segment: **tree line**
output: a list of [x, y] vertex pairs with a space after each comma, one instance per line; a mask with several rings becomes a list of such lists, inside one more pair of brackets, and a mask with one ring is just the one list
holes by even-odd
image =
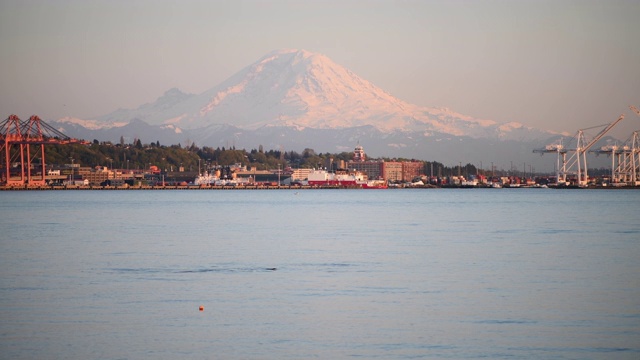
[[[205, 146], [199, 147], [194, 144], [184, 147], [179, 144], [166, 146], [157, 142], [143, 145], [139, 138], [130, 144], [125, 144], [121, 138], [120, 143], [102, 142], [95, 140], [88, 145], [75, 144], [67, 145], [47, 145], [46, 156], [46, 163], [59, 165], [73, 163], [91, 167], [104, 166], [111, 168], [135, 170], [147, 169], [151, 166], [156, 166], [162, 171], [177, 171], [181, 166], [187, 171], [195, 171], [216, 166], [227, 166], [237, 163], [263, 170], [291, 167], [296, 168], [321, 168], [326, 166], [332, 158], [335, 165], [341, 160], [347, 162], [353, 159], [353, 152], [329, 153], [316, 153], [313, 149], [307, 148], [300, 153], [295, 151], [264, 150], [262, 144], [256, 149], [250, 150], [220, 147], [216, 148]], [[450, 166], [446, 166], [441, 163], [433, 161], [425, 161], [424, 173], [429, 176], [433, 168], [433, 176], [454, 176], [461, 174], [466, 176], [477, 173], [477, 169], [473, 164]], [[414, 159], [381, 157], [368, 160], [401, 161], [417, 161]]]

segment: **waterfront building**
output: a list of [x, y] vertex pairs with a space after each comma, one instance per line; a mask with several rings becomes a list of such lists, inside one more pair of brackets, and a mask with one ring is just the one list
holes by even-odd
[[423, 173], [424, 167], [424, 162], [420, 161], [411, 161], [407, 162], [402, 162], [402, 181], [411, 181], [417, 177], [419, 177], [425, 173]]
[[354, 153], [353, 162], [365, 162], [366, 160], [366, 156], [363, 147], [358, 143], [358, 144], [354, 150]]
[[[291, 175], [287, 172], [282, 172], [278, 175], [278, 170], [257, 170], [254, 166], [249, 169], [244, 168], [244, 170], [234, 172], [232, 179], [240, 183], [252, 184], [259, 183], [277, 183], [279, 179], [281, 183], [285, 184], [293, 181]], [[304, 170], [306, 169], [298, 169], [299, 170]], [[311, 171], [310, 169], [307, 169], [306, 170]]]
[[383, 162], [379, 161], [350, 161], [347, 165], [348, 169], [358, 171], [366, 174], [368, 179], [374, 180], [383, 178], [383, 174], [382, 167]]
[[421, 176], [424, 172], [424, 162], [420, 161], [415, 161], [397, 162], [393, 161], [389, 162], [381, 161], [367, 161], [365, 152], [363, 147], [358, 143], [354, 150], [353, 160], [348, 162], [347, 166], [349, 170], [353, 170], [365, 173], [368, 179], [383, 179], [389, 181], [411, 181], [415, 178]]
[[309, 173], [313, 171], [313, 169], [294, 169], [291, 176], [292, 181], [306, 180], [308, 178], [309, 174]]
[[360, 172], [366, 174], [366, 178], [374, 180], [383, 179], [382, 162], [380, 161], [367, 161], [365, 152], [363, 147], [358, 143], [354, 150], [354, 154], [352, 160], [347, 163], [346, 166], [349, 170]]
[[384, 180], [398, 182], [403, 181], [403, 169], [402, 162], [382, 162], [382, 176]]
[[83, 180], [87, 180], [89, 185], [99, 185], [107, 180], [111, 180], [115, 179], [115, 173], [111, 170], [106, 167], [100, 166], [96, 166], [95, 169], [85, 168], [81, 169], [80, 174]]
[[142, 179], [142, 175], [140, 173], [137, 177], [133, 171], [125, 172], [121, 170], [111, 169], [105, 166], [96, 166], [95, 168], [85, 167], [79, 169], [79, 174], [84, 182], [85, 180], [89, 185], [98, 186], [108, 181], [112, 184], [110, 185], [124, 183], [127, 179], [133, 183], [136, 180]]

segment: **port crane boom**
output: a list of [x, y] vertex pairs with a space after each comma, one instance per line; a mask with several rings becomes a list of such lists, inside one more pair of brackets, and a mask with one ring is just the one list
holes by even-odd
[[[582, 129], [578, 130], [576, 137], [576, 149], [566, 149], [561, 143], [557, 144], [548, 145], [543, 149], [537, 149], [532, 152], [537, 152], [542, 154], [550, 152], [556, 152], [558, 157], [557, 174], [557, 182], [564, 184], [567, 182], [567, 174], [577, 174], [577, 186], [586, 186], [588, 182], [588, 170], [586, 155], [590, 148], [600, 140], [615, 126], [625, 118], [623, 113], [618, 119], [608, 124]], [[597, 128], [604, 126], [604, 128], [588, 142], [585, 138], [584, 131]], [[571, 154], [567, 160], [567, 153]], [[562, 160], [562, 166], [560, 163]]]
[[[619, 118], [615, 121], [609, 124], [588, 143], [585, 147], [583, 151], [585, 152], [587, 151], [605, 135], [618, 123], [622, 120], [624, 119], [625, 115], [621, 114]], [[600, 125], [603, 126], [605, 125]], [[594, 128], [596, 127], [591, 127]]]

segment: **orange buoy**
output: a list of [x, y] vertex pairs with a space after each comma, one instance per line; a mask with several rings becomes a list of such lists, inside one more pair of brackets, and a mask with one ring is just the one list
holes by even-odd
[[201, 305], [199, 308], [199, 311], [204, 311], [204, 306]]

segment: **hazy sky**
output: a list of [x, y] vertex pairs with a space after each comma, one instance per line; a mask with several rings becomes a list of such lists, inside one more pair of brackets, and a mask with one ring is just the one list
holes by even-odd
[[91, 118], [122, 108], [133, 108], [156, 99], [172, 86], [191, 93], [200, 93], [216, 85], [272, 50], [286, 48], [304, 49], [323, 54], [400, 99], [419, 105], [449, 108], [467, 115], [504, 122], [515, 121], [539, 128], [574, 133], [577, 129], [608, 123], [623, 113], [627, 115], [614, 134], [623, 140], [640, 127], [640, 118], [629, 110], [629, 104], [640, 108], [640, 1], [557, 1], [428, 1], [323, 0], [279, 1], [130, 1], [0, 0], [0, 117], [15, 113], [24, 119], [35, 113], [46, 120], [69, 116]]

